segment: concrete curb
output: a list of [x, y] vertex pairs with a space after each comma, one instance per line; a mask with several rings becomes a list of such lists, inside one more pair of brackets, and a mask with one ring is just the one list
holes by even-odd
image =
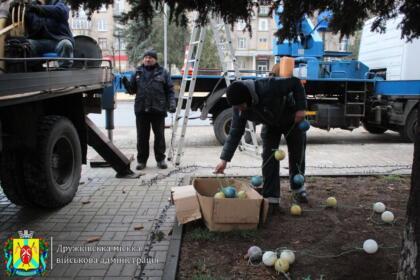
[[183, 225], [179, 225], [175, 219], [173, 228], [172, 237], [169, 246], [163, 272], [162, 279], [168, 280], [172, 279], [176, 279], [177, 272], [181, 246], [182, 242], [183, 229]]

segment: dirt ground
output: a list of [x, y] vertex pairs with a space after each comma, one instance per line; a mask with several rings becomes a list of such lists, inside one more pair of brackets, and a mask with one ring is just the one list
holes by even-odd
[[[287, 182], [282, 180], [281, 201], [284, 212], [271, 218], [261, 229], [249, 231], [241, 231], [226, 233], [213, 233], [208, 231], [201, 221], [185, 225], [177, 277], [179, 279], [288, 279], [283, 275], [278, 275], [273, 267], [267, 267], [262, 264], [250, 264], [243, 257], [251, 245], [260, 246], [263, 251], [280, 251], [285, 248], [295, 251], [296, 261], [291, 265], [288, 276], [292, 279], [314, 280], [319, 279], [327, 280], [334, 279], [382, 279], [395, 279], [398, 263], [403, 230], [405, 223], [405, 211], [409, 192], [410, 178], [391, 175], [387, 176], [351, 177], [306, 177], [306, 184], [310, 197], [310, 203], [303, 206], [302, 216], [292, 216], [289, 212], [291, 200]], [[386, 224], [381, 221], [380, 214], [373, 214], [372, 204], [379, 201], [383, 202], [388, 210], [392, 211], [395, 217], [394, 224]], [[379, 245], [379, 250], [374, 254], [366, 254], [362, 248], [365, 239], [375, 239]], [[337, 209], [328, 209], [324, 207], [326, 198], [333, 195], [339, 203]]]

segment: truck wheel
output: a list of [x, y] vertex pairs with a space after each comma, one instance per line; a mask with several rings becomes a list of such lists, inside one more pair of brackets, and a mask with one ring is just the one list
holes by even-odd
[[363, 128], [367, 131], [372, 134], [382, 134], [387, 131], [387, 128], [381, 127], [382, 126], [377, 126], [363, 122]]
[[[231, 124], [232, 116], [233, 111], [232, 108], [228, 108], [221, 112], [216, 118], [213, 125], [215, 135], [218, 141], [222, 146], [226, 140], [229, 133], [230, 128]], [[250, 133], [249, 132], [245, 132], [244, 138], [246, 143], [251, 144], [252, 142], [252, 138]], [[256, 128], [255, 123], [254, 125], [254, 131]]]
[[400, 131], [400, 135], [404, 141], [414, 142], [415, 140], [416, 131], [417, 121], [417, 109], [415, 109], [411, 111], [406, 120], [405, 126], [402, 127]]
[[31, 155], [29, 160], [25, 162], [25, 179], [28, 191], [37, 205], [48, 208], [56, 208], [67, 204], [72, 200], [78, 188], [81, 174], [81, 147], [77, 131], [73, 125], [67, 118], [60, 116], [45, 116], [39, 124], [37, 140], [37, 150]]
[[232, 108], [228, 108], [223, 111], [219, 114], [217, 116], [213, 124], [214, 132], [217, 139], [220, 144], [223, 145], [227, 138], [230, 129], [233, 111]]
[[4, 152], [2, 155], [0, 165], [0, 183], [6, 197], [14, 204], [23, 206], [26, 205], [32, 205], [25, 190], [25, 185], [24, 178], [23, 174], [22, 157], [15, 153], [9, 152]]

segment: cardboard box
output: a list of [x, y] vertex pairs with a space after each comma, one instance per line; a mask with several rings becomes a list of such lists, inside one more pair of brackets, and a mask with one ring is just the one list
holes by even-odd
[[[181, 187], [172, 188], [173, 194], [172, 196], [176, 207], [176, 215], [179, 223], [182, 224], [202, 218], [210, 231], [228, 231], [242, 229], [256, 229], [260, 221], [264, 222], [267, 214], [268, 204], [266, 200], [259, 194], [245, 181], [235, 179], [205, 178], [197, 178], [193, 180], [193, 185]], [[243, 190], [247, 193], [247, 199], [228, 198], [214, 199], [214, 194], [219, 191], [222, 186], [224, 187], [229, 185], [234, 185], [238, 191]]]
[[194, 220], [201, 219], [202, 215], [201, 214], [200, 207], [197, 199], [196, 198], [196, 193], [195, 189], [192, 184], [191, 185], [185, 186], [172, 188], [172, 199], [175, 205], [176, 209], [176, 214], [179, 224], [184, 224]]

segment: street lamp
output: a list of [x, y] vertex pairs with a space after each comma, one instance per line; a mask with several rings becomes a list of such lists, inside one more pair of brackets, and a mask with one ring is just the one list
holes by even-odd
[[167, 50], [167, 37], [168, 19], [168, 6], [165, 2], [164, 7], [164, 68], [167, 69], [168, 69], [168, 65]]

